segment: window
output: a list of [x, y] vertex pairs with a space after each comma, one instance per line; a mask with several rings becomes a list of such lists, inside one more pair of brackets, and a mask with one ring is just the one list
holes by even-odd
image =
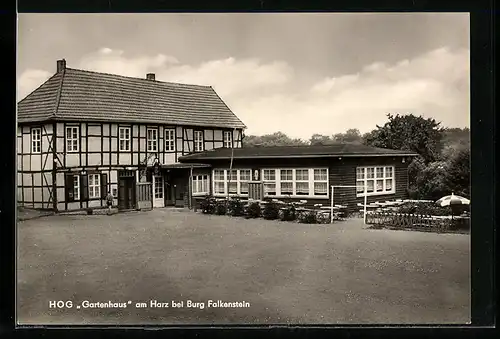
[[31, 137], [32, 149], [32, 153], [41, 153], [41, 129], [39, 128], [33, 128], [31, 131]]
[[309, 195], [309, 180], [308, 169], [298, 169], [295, 171], [296, 177], [295, 175], [296, 187], [296, 195]]
[[73, 178], [74, 182], [73, 192], [74, 200], [79, 200], [80, 198], [80, 177], [77, 175], [76, 174]]
[[293, 195], [293, 170], [291, 169], [282, 169], [280, 172], [281, 195]]
[[175, 130], [173, 129], [166, 129], [165, 132], [165, 151], [175, 151]]
[[122, 151], [130, 151], [130, 128], [128, 127], [120, 127], [119, 130], [119, 150]]
[[394, 188], [394, 166], [376, 166], [374, 167], [358, 167], [356, 170], [357, 196], [364, 196], [365, 184], [366, 188], [367, 195], [390, 194], [395, 193]]
[[208, 186], [208, 175], [194, 175], [193, 178], [192, 186], [193, 190], [192, 191], [194, 195], [198, 194], [199, 195], [204, 194], [208, 194], [209, 193]]
[[223, 147], [227, 148], [231, 148], [233, 147], [232, 138], [232, 132], [228, 131], [224, 131], [223, 146]]
[[225, 170], [214, 170], [213, 173], [214, 190], [214, 194], [225, 194]]
[[158, 130], [156, 129], [148, 129], [147, 132], [147, 151], [150, 152], [157, 152], [158, 148]]
[[79, 128], [77, 127], [67, 127], [66, 130], [66, 151], [69, 152], [78, 152], [79, 148]]
[[265, 195], [287, 197], [285, 196], [306, 197], [304, 196], [323, 198], [328, 196], [328, 168], [283, 168], [281, 169], [266, 169], [262, 170], [262, 173], [264, 185], [264, 191]]
[[328, 176], [327, 169], [315, 169], [313, 170], [314, 178], [314, 195], [328, 195]]
[[248, 182], [251, 178], [251, 169], [235, 169], [231, 171], [224, 169], [215, 169], [213, 172], [214, 195], [248, 195]]
[[239, 180], [240, 184], [240, 194], [245, 195], [243, 194], [248, 194], [248, 181], [252, 180], [251, 179], [251, 170], [247, 169], [242, 169], [244, 170], [239, 170], [239, 174], [240, 176]]
[[89, 174], [88, 177], [89, 197], [90, 198], [97, 198], [101, 197], [100, 186], [100, 175], [98, 174]]
[[263, 172], [264, 195], [271, 195], [275, 196], [276, 194], [276, 170], [272, 169], [264, 169]]
[[203, 132], [201, 131], [194, 131], [194, 150], [195, 152], [199, 152], [204, 150], [203, 143]]

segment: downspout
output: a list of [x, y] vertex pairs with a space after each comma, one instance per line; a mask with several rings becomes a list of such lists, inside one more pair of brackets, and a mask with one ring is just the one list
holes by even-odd
[[[231, 182], [232, 170], [233, 163], [234, 151], [234, 141], [232, 136], [231, 150], [231, 154], [230, 163], [229, 172], [228, 187], [227, 196], [227, 200], [229, 200], [229, 187]], [[233, 130], [236, 131], [236, 128]], [[234, 136], [234, 133], [233, 134]]]

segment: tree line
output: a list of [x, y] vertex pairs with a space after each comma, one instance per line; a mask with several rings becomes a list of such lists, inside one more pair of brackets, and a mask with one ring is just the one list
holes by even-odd
[[382, 126], [377, 125], [372, 131], [362, 134], [355, 128], [349, 129], [345, 132], [330, 135], [314, 134], [307, 140], [292, 138], [281, 132], [259, 136], [251, 135], [246, 135], [243, 142], [243, 147], [326, 145], [340, 143], [361, 144], [378, 147], [409, 151], [419, 154], [409, 165], [409, 196], [414, 199], [428, 199], [435, 200], [452, 193], [470, 198], [470, 128], [445, 128], [435, 119], [416, 116], [412, 114], [400, 115], [387, 114], [388, 121]]

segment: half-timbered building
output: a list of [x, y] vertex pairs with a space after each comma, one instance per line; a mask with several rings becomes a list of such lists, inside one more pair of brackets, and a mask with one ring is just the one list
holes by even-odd
[[154, 74], [148, 74], [142, 79], [68, 68], [64, 59], [57, 61], [57, 70], [54, 75], [18, 103], [17, 154], [17, 170], [18, 202], [20, 206], [61, 211], [103, 207], [109, 191], [115, 198], [115, 205], [122, 209], [135, 209], [145, 207], [161, 207], [169, 205], [184, 206], [188, 200], [191, 174], [201, 187], [209, 187], [209, 177], [197, 173], [208, 165], [200, 164], [181, 164], [178, 159], [183, 155], [218, 148], [228, 147], [240, 148], [245, 126], [210, 86], [190, 85], [157, 81]]

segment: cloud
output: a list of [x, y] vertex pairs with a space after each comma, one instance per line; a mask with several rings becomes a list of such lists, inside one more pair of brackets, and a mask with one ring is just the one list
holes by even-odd
[[367, 132], [386, 122], [386, 113], [409, 113], [434, 118], [446, 126], [469, 127], [469, 51], [440, 48], [411, 59], [402, 60], [394, 64], [378, 62], [367, 65], [361, 69], [357, 73], [326, 77], [311, 85], [308, 93], [290, 93], [286, 95], [263, 96], [251, 101], [235, 101], [231, 106], [249, 126], [249, 133], [269, 133], [279, 129], [295, 137], [309, 138], [312, 133], [330, 134], [342, 132], [349, 128], [358, 128], [362, 132]]
[[47, 71], [36, 69], [28, 69], [22, 73], [18, 79], [17, 84], [17, 96], [18, 100], [21, 100], [38, 87], [49, 78], [52, 74]]
[[112, 49], [104, 47], [95, 52], [84, 56], [79, 63], [79, 68], [95, 71], [134, 77], [145, 77], [146, 73], [156, 71], [174, 64], [178, 64], [179, 62], [175, 57], [163, 54], [158, 54], [154, 56], [144, 56], [128, 57], [123, 50]]
[[[381, 61], [371, 63], [350, 74], [336, 74], [313, 80], [301, 78], [286, 61], [264, 61], [256, 58], [238, 59], [231, 57], [194, 64], [184, 64], [169, 54], [129, 56], [126, 52], [106, 47], [82, 57], [76, 64], [79, 68], [143, 78], [147, 72], [155, 72], [157, 80], [206, 85], [212, 86], [233, 111], [248, 127], [247, 134], [263, 134], [282, 131], [293, 137], [309, 138], [313, 133], [330, 134], [343, 132], [349, 128], [357, 128], [362, 132], [367, 132], [386, 122], [386, 113], [410, 113], [434, 118], [447, 126], [469, 127], [469, 49], [454, 50], [444, 47], [391, 64]], [[38, 85], [51, 74], [45, 71], [27, 70], [19, 79], [20, 87], [25, 91]]]

